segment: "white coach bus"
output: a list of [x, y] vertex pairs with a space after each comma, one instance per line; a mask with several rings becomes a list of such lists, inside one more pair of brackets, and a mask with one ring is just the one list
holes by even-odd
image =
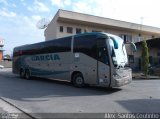
[[76, 87], [82, 87], [86, 84], [99, 86], [106, 87], [117, 87], [122, 86], [131, 82], [132, 80], [132, 72], [131, 68], [125, 66], [128, 62], [126, 50], [123, 41], [120, 37], [106, 33], [96, 32], [98, 33], [85, 33], [72, 36], [52, 40], [38, 43], [29, 45], [26, 45], [14, 48], [13, 55], [13, 73], [19, 74], [21, 78], [29, 79], [34, 76], [35, 77], [40, 77], [52, 79], [58, 80], [57, 79], [69, 81], [73, 83]]

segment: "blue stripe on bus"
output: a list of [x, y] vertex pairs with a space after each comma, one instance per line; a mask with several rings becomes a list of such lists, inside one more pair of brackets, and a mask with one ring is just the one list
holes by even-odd
[[69, 72], [70, 71], [51, 71], [43, 70], [39, 69], [31, 68], [31, 75], [42, 75], [40, 76], [48, 75], [52, 75], [61, 74]]

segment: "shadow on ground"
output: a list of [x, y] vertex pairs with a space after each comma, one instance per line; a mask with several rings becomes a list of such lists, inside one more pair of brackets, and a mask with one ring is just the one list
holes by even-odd
[[[80, 96], [86, 96], [105, 95], [109, 95], [113, 93], [115, 93], [121, 90], [122, 89], [117, 88], [107, 89], [109, 88], [91, 87], [81, 88], [77, 88], [73, 87], [71, 83], [67, 82], [60, 81], [56, 81], [40, 78], [34, 78], [31, 80], [20, 79], [18, 76], [11, 74], [13, 75], [4, 75], [3, 78], [0, 78], [0, 95], [3, 97], [15, 100], [28, 101], [47, 101], [47, 98], [52, 97], [61, 97]], [[37, 98], [41, 98], [40, 100]], [[35, 100], [30, 100], [33, 99]]]
[[116, 102], [125, 108], [132, 113], [160, 113], [160, 99], [155, 99], [149, 98], [151, 99], [136, 99], [130, 100], [116, 101]]

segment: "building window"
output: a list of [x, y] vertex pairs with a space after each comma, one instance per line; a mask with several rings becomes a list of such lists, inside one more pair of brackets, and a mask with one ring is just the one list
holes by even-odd
[[76, 34], [77, 34], [81, 33], [81, 29], [80, 28], [76, 28]]
[[71, 27], [67, 27], [67, 33], [73, 33], [73, 28]]
[[60, 26], [60, 30], [59, 28], [60, 32], [63, 32], [63, 26]]
[[151, 56], [149, 56], [149, 62], [152, 66], [153, 62], [153, 57]]
[[120, 36], [124, 41], [124, 43], [128, 43], [132, 42], [132, 35], [121, 34]]
[[129, 64], [130, 63], [134, 63], [134, 55], [128, 55]]

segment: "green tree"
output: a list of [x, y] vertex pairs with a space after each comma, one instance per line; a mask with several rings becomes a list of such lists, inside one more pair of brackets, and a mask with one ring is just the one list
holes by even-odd
[[149, 55], [147, 43], [145, 40], [142, 42], [142, 56], [141, 54], [142, 64], [141, 62], [142, 66], [142, 70], [147, 77], [148, 71], [149, 59]]

